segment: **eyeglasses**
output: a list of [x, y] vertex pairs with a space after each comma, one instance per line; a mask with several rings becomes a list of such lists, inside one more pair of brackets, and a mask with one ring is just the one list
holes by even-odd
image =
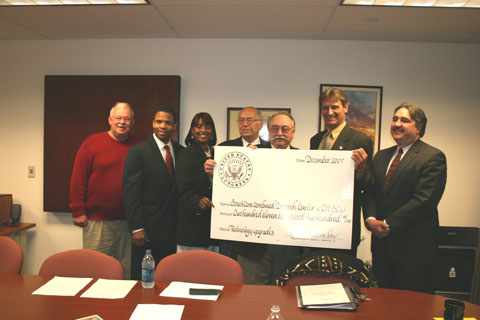
[[126, 122], [131, 122], [133, 119], [129, 117], [116, 117], [112, 116], [112, 120], [113, 118], [114, 120], [120, 122], [118, 121], [124, 120]]
[[290, 128], [287, 126], [280, 126], [282, 127], [274, 125], [270, 127], [270, 129], [272, 132], [276, 132], [280, 130], [284, 133], [287, 133], [293, 129], [294, 128]]
[[245, 122], [249, 125], [253, 124], [254, 122], [259, 121], [258, 119], [250, 118], [239, 118], [237, 121], [237, 123], [241, 125], [242, 124]]

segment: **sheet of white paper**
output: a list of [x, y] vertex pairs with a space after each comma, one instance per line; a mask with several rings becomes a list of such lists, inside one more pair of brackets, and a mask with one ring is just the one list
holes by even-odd
[[313, 285], [300, 286], [303, 304], [306, 305], [313, 305], [317, 304], [321, 305], [326, 304], [333, 304], [346, 303], [350, 302], [348, 297], [342, 284], [340, 283], [331, 283], [333, 284]]
[[184, 306], [182, 305], [171, 305], [149, 304], [138, 304], [131, 316], [130, 320], [160, 319], [163, 320], [180, 320], [183, 314]]
[[211, 225], [211, 238], [271, 244], [344, 249], [350, 249], [353, 211], [354, 164], [351, 158], [352, 151], [255, 149], [235, 147], [215, 147], [215, 166], [213, 182], [213, 203]]
[[216, 301], [219, 295], [189, 295], [189, 288], [212, 289], [216, 289], [223, 290], [223, 285], [215, 285], [192, 283], [184, 282], [180, 282], [172, 281], [160, 294], [160, 296], [180, 298], [196, 299], [201, 300], [207, 300]]
[[120, 280], [102, 279], [98, 279], [90, 288], [81, 295], [81, 297], [86, 298], [95, 298], [116, 299], [120, 299], [125, 297], [130, 291], [137, 282], [136, 280]]
[[88, 284], [93, 278], [82, 278], [64, 277], [60, 277], [56, 276], [31, 294], [38, 295], [43, 295], [66, 296], [74, 296]]

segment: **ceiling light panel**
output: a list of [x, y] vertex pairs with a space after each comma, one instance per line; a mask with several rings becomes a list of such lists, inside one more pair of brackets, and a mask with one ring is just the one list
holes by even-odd
[[407, 1], [405, 0], [376, 0], [375, 3], [375, 5], [395, 6], [401, 6]]
[[430, 7], [434, 5], [436, 1], [437, 0], [407, 0], [404, 5], [405, 6], [413, 6], [426, 7]]
[[480, 7], [480, 0], [342, 0], [340, 5], [367, 6], [398, 6], [421, 7], [434, 7], [457, 8], [476, 8]]
[[374, 5], [375, 0], [345, 0], [340, 4], [349, 5]]
[[469, 1], [465, 0], [438, 0], [434, 5], [435, 7], [439, 6], [440, 7], [462, 7]]
[[55, 5], [59, 6], [64, 5], [118, 5], [141, 4], [149, 4], [148, 0], [0, 0], [0, 6], [34, 6]]
[[61, 0], [64, 5], [83, 5], [90, 4], [87, 0]]
[[464, 6], [464, 7], [471, 8], [480, 8], [480, 0], [469, 0], [471, 1], [467, 1], [467, 2]]

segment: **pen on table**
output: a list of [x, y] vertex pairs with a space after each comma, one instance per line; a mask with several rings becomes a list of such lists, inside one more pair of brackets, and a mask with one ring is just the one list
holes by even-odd
[[220, 291], [222, 290], [216, 289], [198, 288], [190, 288], [189, 290], [189, 294], [192, 295], [218, 295], [222, 292]]

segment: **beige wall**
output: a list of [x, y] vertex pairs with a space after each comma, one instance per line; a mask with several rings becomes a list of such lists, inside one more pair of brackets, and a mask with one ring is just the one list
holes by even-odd
[[[76, 40], [54, 41], [0, 41], [0, 108], [1, 112], [0, 139], [0, 193], [13, 193], [15, 203], [22, 204], [24, 222], [36, 222], [38, 227], [29, 232], [29, 243], [27, 273], [37, 273], [43, 260], [53, 252], [81, 247], [81, 229], [72, 226], [70, 214], [43, 212], [43, 104], [44, 74], [73, 75], [77, 74], [100, 75], [141, 75], [145, 74], [178, 75], [182, 76], [181, 139], [185, 137], [185, 129], [196, 112], [209, 111], [216, 122], [220, 142], [226, 138], [226, 108], [230, 106], [290, 107], [297, 123], [295, 146], [308, 149], [308, 140], [317, 131], [319, 83], [332, 84], [376, 85], [384, 87], [381, 147], [385, 148], [393, 144], [388, 128], [394, 107], [404, 101], [415, 102], [424, 108], [429, 119], [425, 141], [443, 150], [447, 154], [448, 168], [448, 179], [446, 191], [440, 205], [440, 220], [442, 225], [468, 226], [480, 227], [480, 216], [477, 212], [478, 188], [480, 177], [478, 169], [474, 169], [480, 155], [478, 147], [480, 110], [478, 99], [480, 84], [480, 45], [335, 41], [262, 40], [211, 40], [166, 39], [162, 40]], [[36, 165], [36, 179], [27, 179], [27, 165]], [[369, 259], [368, 241], [361, 246], [360, 257]]]

